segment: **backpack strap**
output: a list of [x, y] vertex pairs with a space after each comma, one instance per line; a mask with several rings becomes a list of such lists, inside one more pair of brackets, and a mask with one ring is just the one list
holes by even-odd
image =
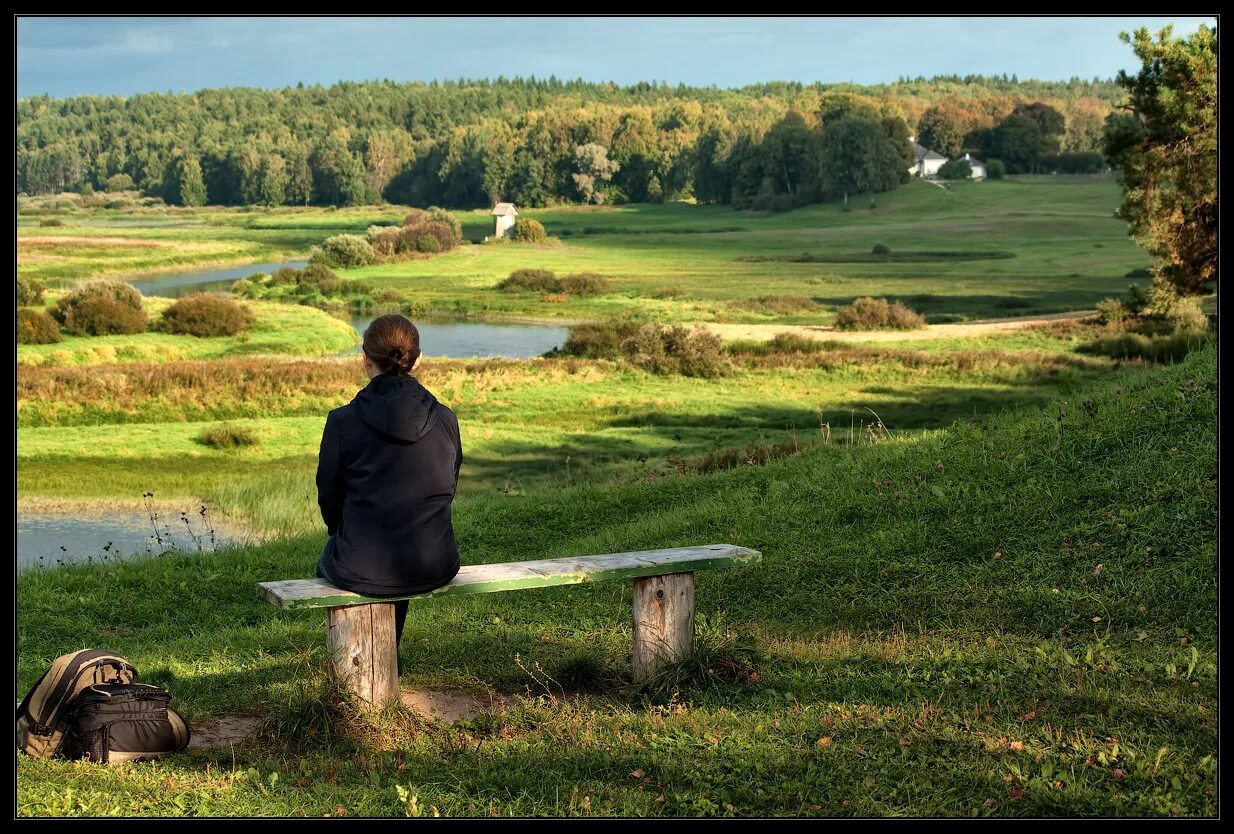
[[20, 718], [23, 713], [27, 713], [32, 699], [35, 693], [42, 684], [50, 672], [50, 669], [45, 671], [27, 693], [25, 697], [17, 708], [15, 717]]
[[54, 728], [50, 724], [52, 718], [56, 715], [66, 699], [72, 695], [76, 680], [84, 667], [91, 665], [102, 665], [100, 661], [106, 661], [133, 675], [133, 680], [137, 678], [136, 669], [123, 658], [104, 650], [87, 650], [76, 654], [64, 669], [52, 690], [43, 701], [39, 715], [31, 715], [31, 732], [40, 735], [50, 734]]

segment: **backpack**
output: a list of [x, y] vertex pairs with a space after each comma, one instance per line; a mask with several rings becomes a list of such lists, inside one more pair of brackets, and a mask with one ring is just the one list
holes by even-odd
[[[51, 758], [61, 754], [77, 758], [91, 753], [90, 744], [98, 748], [98, 761], [123, 761], [176, 751], [188, 745], [189, 730], [182, 718], [165, 706], [171, 697], [158, 687], [143, 685], [136, 691], [122, 694], [136, 697], [123, 698], [115, 704], [130, 704], [135, 701], [154, 701], [154, 710], [149, 703], [127, 708], [134, 719], [125, 714], [125, 708], [110, 711], [100, 707], [104, 691], [111, 695], [109, 687], [135, 685], [139, 678], [137, 669], [123, 658], [105, 650], [85, 650], [64, 655], [56, 659], [28, 693], [16, 711], [17, 749], [37, 758]], [[117, 753], [143, 753], [139, 756], [109, 756], [111, 737], [124, 738], [116, 746]], [[80, 705], [76, 698], [87, 690], [103, 686]], [[151, 722], [167, 725], [169, 732], [155, 731]], [[162, 711], [158, 710], [156, 693], [162, 693]], [[162, 739], [157, 746], [151, 747], [151, 739]], [[131, 719], [138, 723], [128, 728]], [[84, 728], [77, 722], [87, 720]]]
[[163, 689], [154, 685], [138, 683], [108, 683], [92, 685], [81, 691], [69, 705], [67, 712], [68, 733], [62, 750], [67, 758], [81, 759], [104, 764], [114, 764], [154, 758], [184, 749], [190, 741], [190, 730], [181, 716], [169, 707], [170, 695]]

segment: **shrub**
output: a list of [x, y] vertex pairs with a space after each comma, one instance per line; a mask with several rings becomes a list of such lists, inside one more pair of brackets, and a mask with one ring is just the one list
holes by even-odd
[[257, 284], [249, 279], [239, 279], [232, 284], [231, 289], [231, 293], [244, 297], [255, 297]]
[[244, 427], [222, 425], [204, 429], [196, 438], [198, 442], [215, 449], [228, 449], [258, 445], [259, 441], [256, 435], [251, 429]]
[[552, 271], [544, 269], [528, 268], [514, 270], [509, 276], [497, 285], [497, 289], [504, 291], [558, 292], [561, 288], [560, 283]]
[[135, 188], [135, 183], [130, 175], [123, 173], [117, 173], [108, 178], [106, 182], [106, 190], [110, 193], [114, 193], [132, 190]]
[[640, 326], [621, 344], [621, 350], [624, 356], [635, 365], [657, 374], [669, 374], [677, 370], [677, 363], [666, 354], [661, 328], [657, 325], [648, 323]]
[[610, 286], [607, 277], [590, 273], [579, 273], [562, 277], [559, 282], [560, 287], [558, 291], [580, 296], [599, 295], [610, 292]]
[[299, 291], [311, 292], [316, 291], [326, 295], [339, 291], [344, 282], [329, 267], [319, 263], [311, 263], [295, 275], [295, 281]]
[[570, 327], [567, 339], [560, 352], [564, 355], [594, 359], [617, 359], [623, 356], [622, 344], [636, 333], [639, 325], [628, 322], [605, 322], [603, 323], [586, 323]]
[[376, 262], [376, 254], [368, 240], [358, 235], [342, 234], [327, 238], [319, 247], [314, 247], [310, 260], [310, 264], [320, 264], [328, 267], [343, 268], [351, 268], [365, 266]]
[[20, 275], [17, 279], [17, 306], [30, 306], [43, 303], [43, 295], [45, 288], [41, 282], [35, 279]]
[[991, 159], [986, 161], [986, 175], [988, 179], [1002, 179], [1006, 174], [1006, 168], [1005, 163], [998, 159]]
[[430, 234], [420, 234], [415, 239], [415, 250], [420, 253], [433, 254], [441, 251], [441, 245], [438, 239]]
[[401, 227], [391, 226], [371, 226], [367, 232], [367, 237], [376, 255], [388, 257], [396, 253], [401, 230]]
[[412, 208], [404, 218], [400, 225], [405, 228], [422, 225], [430, 220], [431, 216], [429, 212], [420, 209]]
[[722, 343], [719, 336], [700, 326], [690, 329], [680, 325], [676, 325], [663, 332], [665, 353], [677, 361], [679, 372], [687, 376], [707, 378], [714, 378], [722, 375], [726, 367]]
[[454, 214], [447, 210], [436, 206], [430, 206], [427, 211], [431, 220], [441, 224], [450, 231], [452, 239], [457, 243], [462, 241], [463, 237], [463, 232], [461, 223]]
[[870, 330], [882, 328], [890, 328], [903, 330], [918, 329], [926, 324], [922, 316], [899, 302], [889, 303], [886, 299], [857, 298], [849, 305], [838, 309], [834, 326], [841, 330]]
[[880, 243], [876, 243], [872, 248], [871, 253], [875, 255], [888, 255], [891, 253], [891, 249], [886, 244]]
[[104, 279], [87, 283], [61, 298], [51, 313], [52, 317], [63, 324], [66, 330], [75, 335], [98, 335], [125, 334], [143, 332], [146, 328], [146, 319], [142, 303], [142, 296], [134, 287], [124, 282]]
[[1115, 325], [1123, 323], [1129, 316], [1130, 314], [1123, 302], [1115, 298], [1105, 298], [1096, 305], [1101, 323], [1109, 325]]
[[528, 243], [542, 243], [548, 239], [548, 235], [543, 225], [538, 221], [528, 218], [516, 222], [513, 227], [512, 238], [517, 241]]
[[62, 337], [58, 324], [44, 311], [28, 308], [22, 308], [17, 310], [17, 344], [48, 344], [62, 342]]
[[285, 267], [278, 270], [271, 275], [269, 283], [273, 286], [289, 285], [298, 283], [300, 271], [294, 268]]
[[255, 318], [249, 309], [225, 297], [202, 293], [181, 297], [163, 312], [159, 326], [160, 330], [167, 333], [189, 335], [199, 337], [233, 336], [249, 328]]
[[768, 200], [766, 208], [772, 212], [781, 213], [790, 211], [795, 208], [795, 201], [793, 195], [785, 193], [775, 195]]
[[64, 325], [66, 330], [75, 335], [89, 335], [98, 336], [141, 333], [147, 329], [147, 319], [143, 310], [135, 309], [112, 298], [103, 296], [96, 296], [84, 299], [74, 304], [65, 311]]
[[40, 219], [39, 226], [42, 227], [62, 227], [66, 225], [62, 219], [52, 217]]
[[1153, 362], [1166, 363], [1181, 360], [1190, 352], [1204, 345], [1208, 340], [1207, 333], [1181, 331], [1174, 334], [1151, 336], [1133, 332], [1120, 333], [1116, 336], [1096, 340], [1082, 348], [1083, 352], [1110, 357], [1116, 359], [1140, 359]]
[[971, 178], [972, 174], [972, 167], [968, 160], [960, 158], [950, 160], [946, 162], [939, 168], [938, 173], [939, 178], [950, 180], [959, 180]]

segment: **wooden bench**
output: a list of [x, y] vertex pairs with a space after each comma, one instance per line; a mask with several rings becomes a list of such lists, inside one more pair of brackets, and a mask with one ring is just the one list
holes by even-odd
[[661, 664], [690, 656], [693, 640], [694, 572], [761, 560], [760, 552], [724, 543], [700, 546], [602, 555], [465, 566], [449, 584], [426, 594], [397, 597], [368, 597], [340, 589], [321, 578], [258, 582], [259, 592], [271, 603], [282, 609], [327, 608], [327, 636], [331, 674], [362, 700], [377, 706], [399, 697], [393, 601], [633, 579], [633, 671], [636, 682], [648, 679]]

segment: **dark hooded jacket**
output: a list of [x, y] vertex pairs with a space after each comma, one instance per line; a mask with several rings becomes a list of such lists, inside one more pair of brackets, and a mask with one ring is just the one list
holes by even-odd
[[367, 595], [392, 596], [426, 592], [448, 583], [459, 571], [459, 559], [451, 519], [451, 507], [462, 459], [461, 442], [457, 417], [413, 377], [380, 373], [349, 404], [329, 412], [322, 437], [316, 481], [321, 512], [331, 538], [321, 556], [325, 573], [340, 587]]

